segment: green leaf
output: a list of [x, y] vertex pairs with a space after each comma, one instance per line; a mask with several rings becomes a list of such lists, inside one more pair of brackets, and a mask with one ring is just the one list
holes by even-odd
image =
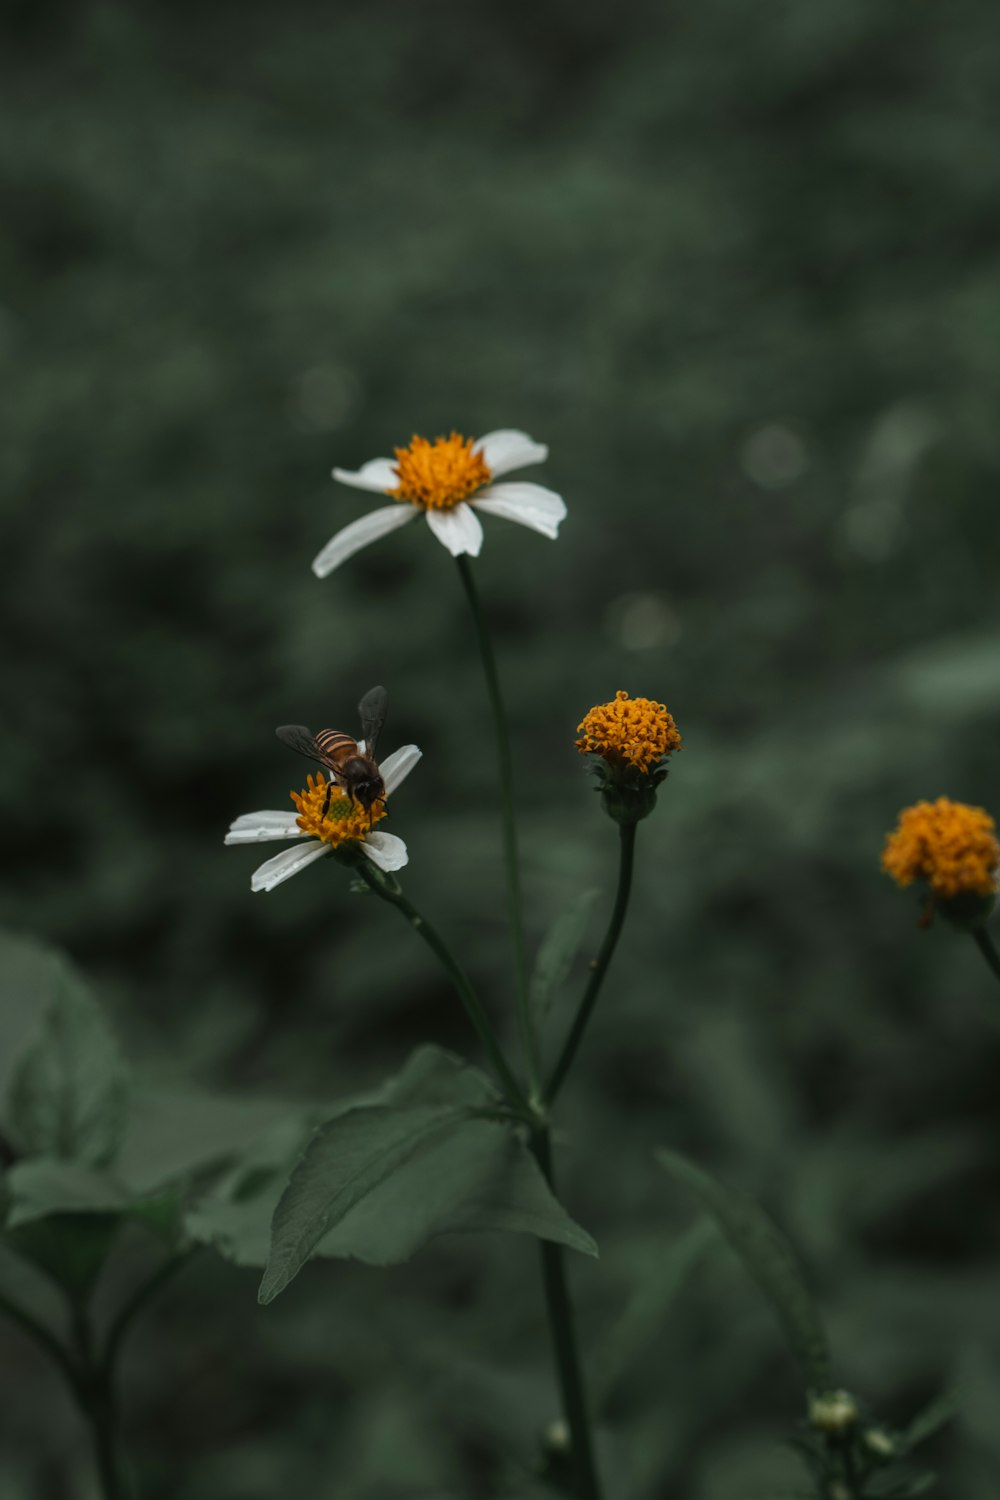
[[537, 1029], [541, 1028], [550, 1010], [555, 994], [568, 976], [581, 941], [598, 891], [593, 889], [581, 893], [556, 917], [538, 951], [530, 983], [530, 1003]]
[[147, 1192], [234, 1161], [245, 1155], [247, 1148], [290, 1117], [304, 1121], [306, 1112], [302, 1107], [272, 1100], [246, 1100], [236, 1097], [190, 1092], [143, 1089], [135, 1098], [115, 1165], [116, 1176], [133, 1192]]
[[660, 1253], [647, 1273], [637, 1277], [634, 1290], [622, 1313], [597, 1348], [591, 1361], [591, 1386], [596, 1407], [606, 1406], [620, 1380], [646, 1347], [661, 1336], [661, 1325], [675, 1299], [710, 1244], [716, 1241], [714, 1226], [707, 1220], [701, 1220], [684, 1235]]
[[8, 1229], [56, 1214], [77, 1213], [121, 1213], [130, 1206], [129, 1196], [109, 1175], [79, 1163], [52, 1158], [41, 1158], [18, 1163], [5, 1175], [9, 1194]]
[[81, 1163], [54, 1158], [34, 1158], [18, 1163], [5, 1174], [7, 1212], [3, 1237], [19, 1256], [38, 1265], [74, 1295], [86, 1295], [99, 1273], [124, 1219], [140, 1224], [172, 1245], [178, 1242], [180, 1201], [169, 1195], [135, 1197], [108, 1173]]
[[0, 930], [0, 1108], [6, 1118], [6, 1099], [10, 1076], [36, 1032], [49, 997], [51, 950], [31, 939]]
[[941, 1393], [926, 1405], [899, 1435], [899, 1442], [904, 1451], [909, 1451], [925, 1441], [941, 1428], [956, 1418], [961, 1410], [960, 1391], [950, 1390]]
[[371, 1107], [352, 1110], [320, 1128], [292, 1176], [274, 1214], [270, 1254], [258, 1297], [263, 1304], [269, 1302], [287, 1286], [320, 1242], [345, 1216], [420, 1151], [426, 1151], [436, 1138], [459, 1129], [466, 1119], [466, 1113], [450, 1105], [429, 1105], [404, 1108]]
[[[270, 1250], [272, 1218], [290, 1177], [308, 1145], [312, 1130], [301, 1111], [275, 1123], [246, 1150], [230, 1171], [188, 1209], [185, 1220], [187, 1233], [238, 1264], [263, 1268], [267, 1264]], [[485, 1075], [458, 1056], [431, 1044], [416, 1049], [399, 1073], [377, 1087], [347, 1099], [338, 1106], [335, 1118], [361, 1107], [416, 1104], [442, 1105], [488, 1109], [500, 1103], [500, 1096]], [[321, 1243], [315, 1253], [327, 1253]]]
[[404, 1260], [435, 1235], [447, 1232], [492, 1229], [530, 1233], [565, 1244], [588, 1254], [597, 1254], [592, 1238], [571, 1220], [553, 1196], [532, 1157], [506, 1126], [473, 1117], [467, 1105], [362, 1106], [334, 1118], [317, 1132], [291, 1178], [274, 1212], [270, 1254], [258, 1297], [266, 1304], [284, 1289], [314, 1251], [327, 1256], [351, 1256], [382, 1266]]
[[887, 1473], [874, 1476], [868, 1483], [866, 1494], [872, 1500], [908, 1500], [925, 1493], [934, 1487], [937, 1483], [938, 1476], [930, 1471], [917, 1474], [893, 1478]]
[[718, 1181], [678, 1153], [661, 1148], [656, 1158], [674, 1177], [696, 1193], [775, 1310], [789, 1346], [798, 1361], [807, 1384], [813, 1390], [827, 1389], [831, 1384], [829, 1347], [826, 1333], [805, 1282], [798, 1259], [789, 1242], [751, 1197]]
[[125, 1069], [119, 1048], [101, 1011], [75, 972], [57, 954], [41, 949], [27, 950], [21, 945], [15, 983], [28, 987], [36, 1012], [35, 1036], [10, 1070], [4, 1111], [7, 1130], [20, 1153], [29, 1156], [56, 1156], [100, 1167], [113, 1157], [124, 1127], [127, 1094]]
[[85, 1298], [100, 1275], [121, 1225], [121, 1218], [115, 1213], [88, 1212], [54, 1214], [25, 1223], [6, 1233], [7, 1244], [21, 1257], [42, 1270], [75, 1299]]
[[401, 1071], [376, 1090], [347, 1102], [346, 1108], [364, 1104], [447, 1104], [487, 1109], [501, 1103], [501, 1096], [487, 1076], [465, 1059], [433, 1044], [424, 1044], [413, 1052]]
[[239, 1265], [263, 1268], [267, 1263], [273, 1214], [293, 1168], [307, 1145], [311, 1130], [301, 1119], [289, 1118], [277, 1124], [254, 1144], [230, 1171], [189, 1207], [184, 1216], [185, 1231], [194, 1241], [211, 1246], [228, 1259]]

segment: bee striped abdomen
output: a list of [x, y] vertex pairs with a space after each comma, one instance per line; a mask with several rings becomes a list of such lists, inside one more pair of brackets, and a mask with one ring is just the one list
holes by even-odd
[[339, 761], [348, 755], [357, 753], [357, 743], [352, 737], [343, 732], [326, 729], [318, 732], [315, 738], [317, 746], [323, 756], [335, 761]]

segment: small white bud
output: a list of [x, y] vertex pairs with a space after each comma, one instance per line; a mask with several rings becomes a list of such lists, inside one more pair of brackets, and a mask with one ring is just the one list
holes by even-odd
[[836, 1390], [823, 1393], [812, 1398], [809, 1408], [809, 1423], [819, 1431], [830, 1436], [838, 1436], [848, 1431], [857, 1421], [858, 1413], [856, 1403], [848, 1391]]

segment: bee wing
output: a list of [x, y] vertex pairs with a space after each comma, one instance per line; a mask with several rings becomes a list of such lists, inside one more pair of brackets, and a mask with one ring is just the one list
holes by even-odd
[[365, 693], [358, 706], [366, 754], [374, 760], [377, 741], [385, 720], [387, 709], [387, 693], [384, 687], [377, 686]]
[[284, 725], [276, 728], [276, 735], [283, 744], [305, 757], [326, 766], [328, 761], [316, 741], [311, 731], [304, 725]]

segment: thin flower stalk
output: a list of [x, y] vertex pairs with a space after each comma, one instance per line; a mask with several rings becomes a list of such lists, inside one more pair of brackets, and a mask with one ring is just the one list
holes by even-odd
[[90, 1425], [96, 1464], [101, 1483], [104, 1500], [128, 1500], [130, 1489], [118, 1451], [117, 1438], [118, 1417], [114, 1386], [114, 1373], [111, 1367], [99, 1358], [93, 1347], [93, 1336], [85, 1311], [75, 1308], [72, 1322], [73, 1340], [77, 1355], [79, 1378], [75, 1392], [82, 1411]]
[[97, 1347], [85, 1308], [70, 1306], [71, 1348], [8, 1297], [0, 1295], [0, 1312], [18, 1325], [48, 1355], [58, 1369], [89, 1428], [102, 1500], [129, 1500], [133, 1492], [118, 1445], [118, 1408], [115, 1388], [118, 1359], [123, 1344], [138, 1314], [188, 1260], [195, 1251], [187, 1250], [168, 1259], [133, 1293], [114, 1319], [101, 1348]]
[[985, 927], [980, 926], [974, 929], [972, 933], [973, 938], [987, 965], [996, 978], [1000, 981], [1000, 955], [990, 935]]
[[[540, 1244], [544, 1290], [563, 1407], [570, 1434], [571, 1453], [580, 1500], [601, 1500], [602, 1493], [594, 1453], [590, 1420], [567, 1280], [563, 1247], [544, 1239]], [[555, 1192], [555, 1181], [551, 1153], [551, 1143], [548, 1127], [541, 1127], [532, 1138], [532, 1151], [551, 1189]]]
[[529, 1105], [508, 1063], [490, 1020], [470, 980], [442, 937], [405, 895], [393, 877], [387, 876], [365, 860], [357, 859], [357, 874], [373, 893], [397, 909], [433, 952], [449, 976], [468, 1018], [488, 1057], [509, 1104], [516, 1114], [530, 1123], [533, 1118]]
[[49, 1358], [60, 1372], [73, 1395], [79, 1397], [81, 1377], [73, 1358], [60, 1341], [50, 1330], [5, 1295], [0, 1292], [0, 1312], [19, 1327]]
[[500, 787], [500, 803], [507, 901], [512, 943], [519, 1031], [528, 1071], [530, 1092], [533, 1098], [537, 1095], [540, 1083], [541, 1067], [538, 1043], [530, 1012], [517, 831], [514, 808], [513, 777], [508, 722], [491, 639], [468, 558], [461, 556], [456, 561], [473, 620], [493, 716]]
[[567, 1077], [581, 1043], [622, 932], [628, 909], [632, 885], [637, 824], [624, 823], [619, 826], [620, 852], [618, 882], [615, 900], [607, 930], [575, 1017], [545, 1091], [545, 1102], [548, 1107], [553, 1104]]
[[620, 849], [617, 891], [609, 925], [575, 1017], [545, 1091], [545, 1104], [550, 1107], [562, 1088], [580, 1046], [622, 932], [631, 895], [637, 825], [655, 809], [658, 788], [666, 778], [668, 758], [682, 747], [682, 739], [672, 716], [663, 704], [643, 697], [631, 698], [625, 690], [619, 690], [611, 701], [594, 706], [579, 724], [576, 748], [592, 762], [604, 811], [619, 825]]

